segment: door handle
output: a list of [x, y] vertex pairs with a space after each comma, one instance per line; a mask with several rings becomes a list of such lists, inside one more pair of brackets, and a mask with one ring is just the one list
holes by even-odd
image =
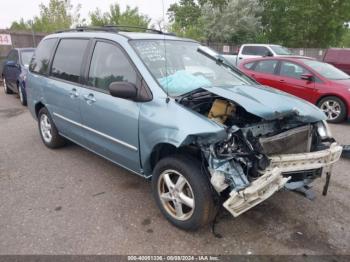
[[244, 58], [243, 57], [239, 57], [240, 60]]
[[284, 83], [285, 81], [286, 80], [280, 79], [279, 82]]
[[87, 104], [89, 104], [89, 105], [95, 102], [96, 102], [96, 100], [93, 94], [89, 93], [91, 94], [85, 95], [84, 96], [85, 101], [86, 99]]
[[79, 94], [76, 88], [73, 88], [69, 94], [71, 98], [75, 98], [79, 97]]

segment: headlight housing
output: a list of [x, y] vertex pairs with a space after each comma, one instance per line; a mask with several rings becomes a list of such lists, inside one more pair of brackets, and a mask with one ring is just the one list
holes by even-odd
[[325, 120], [322, 121], [317, 123], [317, 132], [321, 139], [323, 140], [328, 138], [332, 138], [332, 134], [328, 124]]

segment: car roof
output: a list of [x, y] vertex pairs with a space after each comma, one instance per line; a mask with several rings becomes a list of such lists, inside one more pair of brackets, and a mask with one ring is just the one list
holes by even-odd
[[260, 61], [271, 60], [280, 60], [297, 61], [302, 59], [311, 60], [317, 60], [315, 59], [310, 57], [302, 56], [276, 56], [274, 57], [263, 57], [257, 58], [245, 59], [242, 63], [244, 64], [252, 62]]
[[60, 32], [47, 36], [46, 39], [51, 38], [67, 38], [71, 37], [76, 38], [86, 37], [89, 38], [98, 37], [108, 39], [113, 39], [113, 35], [114, 36], [118, 35], [127, 38], [125, 39], [140, 40], [174, 40], [189, 41], [196, 42], [195, 40], [178, 37], [174, 35], [163, 33], [149, 33], [133, 32], [129, 32], [119, 31], [121, 32], [105, 31], [103, 30], [99, 31], [95, 30], [97, 31], [84, 31]]
[[327, 49], [327, 53], [329, 51], [350, 51], [350, 48], [331, 48]]
[[29, 48], [14, 48], [14, 50], [17, 50], [21, 52], [22, 51], [35, 51], [35, 48], [31, 48], [27, 47]]
[[260, 44], [249, 43], [241, 45], [244, 46], [248, 45], [251, 46], [249, 45], [260, 46], [280, 46], [282, 45], [272, 44]]

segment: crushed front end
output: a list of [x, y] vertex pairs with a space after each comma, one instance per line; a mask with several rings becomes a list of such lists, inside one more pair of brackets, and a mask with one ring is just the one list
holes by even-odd
[[227, 137], [221, 141], [207, 143], [205, 139], [198, 138], [196, 142], [200, 148], [203, 156], [207, 162], [211, 183], [220, 196], [224, 199], [224, 206], [232, 215], [236, 217], [265, 200], [282, 188], [304, 192], [308, 189], [311, 182], [325, 174], [329, 180], [333, 164], [341, 157], [342, 147], [338, 145], [332, 137], [326, 122], [322, 121], [311, 122], [302, 120], [296, 111], [285, 114], [276, 114], [276, 118], [267, 120], [250, 113], [237, 103], [206, 91], [202, 91], [179, 99], [179, 103], [199, 113], [220, 124], [226, 129]]

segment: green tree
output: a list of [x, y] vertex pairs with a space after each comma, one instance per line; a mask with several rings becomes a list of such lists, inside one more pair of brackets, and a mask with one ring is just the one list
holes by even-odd
[[180, 0], [179, 2], [171, 5], [168, 10], [168, 15], [170, 23], [171, 23], [170, 30], [180, 36], [191, 38], [199, 40], [203, 40], [204, 36], [203, 31], [203, 26], [200, 19], [201, 15], [201, 7], [196, 1], [192, 0]]
[[339, 46], [341, 47], [348, 48], [350, 47], [350, 28], [348, 28], [344, 34], [341, 42]]
[[119, 4], [114, 4], [110, 6], [109, 12], [103, 12], [98, 8], [94, 11], [89, 13], [90, 20], [91, 20], [91, 26], [115, 25], [119, 25], [136, 26], [147, 28], [150, 26], [151, 19], [147, 16], [139, 13], [138, 7], [132, 8], [128, 5], [123, 13], [121, 10]]
[[204, 31], [206, 36], [209, 41], [216, 41], [236, 43], [236, 44], [241, 43], [257, 41], [259, 35], [261, 30], [261, 14], [263, 10], [258, 0], [227, 0], [226, 5], [223, 9], [220, 5], [215, 6], [211, 1], [204, 4], [202, 10], [202, 22], [204, 26]]
[[49, 33], [60, 30], [69, 28], [75, 24], [83, 23], [85, 21], [80, 19], [80, 15], [79, 13], [81, 6], [79, 5], [74, 9], [71, 4], [70, 0], [50, 0], [47, 6], [43, 4], [39, 4], [40, 15], [35, 17], [31, 20], [25, 21], [21, 18], [19, 22], [16, 21], [12, 23], [10, 29], [15, 30], [29, 30], [33, 27], [34, 31], [39, 32], [44, 32]]
[[269, 42], [278, 43], [291, 47], [326, 47], [339, 45], [346, 31], [345, 22], [350, 21], [350, 1], [348, 0], [285, 0], [259, 0], [264, 8], [263, 19], [263, 32], [264, 36]]

